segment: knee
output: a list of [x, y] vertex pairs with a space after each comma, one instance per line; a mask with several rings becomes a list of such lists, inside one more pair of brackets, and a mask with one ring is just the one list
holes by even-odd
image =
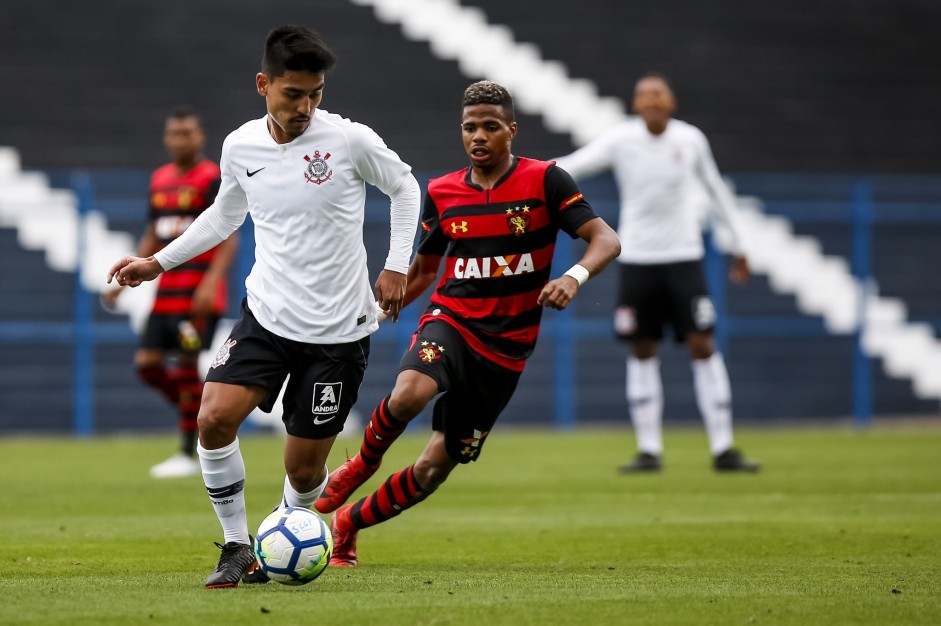
[[166, 378], [166, 372], [162, 364], [158, 363], [135, 363], [135, 370], [139, 379], [146, 384], [153, 386], [159, 386], [162, 380]]
[[388, 407], [394, 417], [400, 421], [409, 421], [419, 414], [427, 404], [428, 400], [421, 392], [418, 386], [411, 382], [397, 383], [390, 396]]
[[435, 491], [439, 486], [445, 482], [453, 467], [436, 464], [426, 459], [420, 459], [415, 463], [414, 472], [415, 477], [424, 492], [430, 493]]
[[226, 437], [231, 430], [232, 434], [238, 430], [238, 424], [233, 422], [231, 415], [218, 404], [204, 398], [199, 410], [197, 418], [198, 431], [203, 435], [210, 435]]
[[657, 341], [642, 339], [644, 340], [632, 340], [631, 351], [633, 357], [640, 360], [646, 360], [655, 357], [657, 354]]
[[302, 493], [308, 492], [316, 488], [323, 483], [327, 476], [326, 468], [321, 463], [319, 467], [309, 464], [286, 467], [286, 472], [293, 487], [298, 491]]
[[714, 354], [715, 350], [714, 344], [711, 335], [705, 334], [691, 334], [687, 342], [691, 358], [698, 360], [710, 358]]

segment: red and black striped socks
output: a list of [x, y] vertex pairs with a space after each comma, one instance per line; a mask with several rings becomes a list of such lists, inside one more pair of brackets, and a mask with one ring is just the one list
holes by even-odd
[[405, 510], [425, 499], [430, 493], [423, 490], [414, 477], [414, 464], [389, 476], [386, 480], [376, 491], [353, 504], [350, 510], [350, 519], [355, 526], [361, 529], [378, 524], [398, 515]]
[[366, 427], [360, 451], [360, 457], [365, 464], [375, 466], [381, 463], [382, 457], [395, 440], [405, 431], [408, 423], [397, 420], [392, 414], [388, 406], [390, 396], [386, 396], [379, 404], [373, 412], [369, 422]]

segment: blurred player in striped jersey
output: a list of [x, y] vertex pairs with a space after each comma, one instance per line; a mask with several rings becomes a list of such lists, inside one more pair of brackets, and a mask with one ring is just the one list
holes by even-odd
[[[151, 468], [153, 478], [169, 478], [200, 475], [200, 466], [196, 456], [197, 418], [204, 384], [197, 368], [200, 351], [209, 348], [219, 317], [224, 313], [227, 301], [227, 276], [237, 249], [237, 237], [233, 237], [218, 246], [163, 274], [159, 280], [155, 300], [134, 358], [135, 367], [141, 379], [159, 392], [178, 409], [181, 447], [178, 453]], [[150, 181], [149, 211], [147, 228], [138, 246], [137, 255], [144, 257], [151, 256], [179, 236], [213, 202], [220, 185], [220, 170], [217, 164], [203, 156], [205, 137], [198, 114], [188, 107], [179, 107], [170, 112], [166, 119], [163, 141], [171, 161], [155, 170]], [[123, 285], [104, 293], [105, 306], [113, 309]], [[170, 353], [176, 357], [173, 365], [168, 367]]]
[[708, 293], [703, 271], [702, 213], [698, 192], [701, 187], [710, 194], [713, 208], [732, 234], [733, 262], [730, 278], [738, 284], [747, 280], [749, 272], [736, 222], [734, 200], [719, 174], [706, 137], [697, 127], [672, 118], [677, 102], [665, 76], [649, 73], [636, 82], [633, 105], [637, 118], [622, 123], [570, 155], [558, 159], [556, 164], [577, 179], [612, 169], [620, 193], [619, 233], [624, 244], [619, 260], [621, 271], [619, 300], [615, 316], [615, 329], [620, 338], [630, 341], [632, 354], [627, 360], [626, 394], [637, 440], [638, 454], [632, 462], [620, 468], [622, 472], [653, 472], [661, 470], [663, 392], [656, 349], [665, 325], [672, 326], [676, 340], [687, 344], [691, 358], [697, 404], [705, 424], [716, 471], [758, 471], [758, 464], [747, 460], [733, 446], [731, 394], [728, 374], [721, 354], [717, 352], [712, 338], [716, 312]]
[[[569, 175], [550, 163], [514, 156], [510, 146], [517, 132], [512, 96], [501, 86], [484, 80], [468, 87], [464, 94], [461, 129], [470, 167], [430, 181], [422, 219], [422, 234], [418, 252], [409, 269], [405, 303], [413, 301], [435, 281], [443, 259], [443, 274], [402, 361], [393, 391], [374, 409], [358, 453], [334, 473], [315, 507], [323, 513], [333, 511], [332, 530], [334, 539], [333, 566], [356, 566], [356, 535], [358, 531], [390, 519], [434, 493], [457, 465], [477, 460], [490, 431], [515, 390], [520, 375], [536, 341], [543, 307], [564, 310], [576, 295], [581, 284], [616, 258], [621, 246], [616, 235], [592, 210]], [[440, 393], [434, 406], [432, 438], [415, 463], [391, 475], [377, 491], [351, 504], [342, 506], [357, 487], [375, 473], [386, 450], [420, 411]], [[583, 258], [560, 277], [550, 280], [553, 251], [559, 230], [589, 242]]]

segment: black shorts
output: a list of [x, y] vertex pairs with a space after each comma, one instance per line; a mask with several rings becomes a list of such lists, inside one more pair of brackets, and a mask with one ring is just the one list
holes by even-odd
[[288, 434], [308, 439], [324, 439], [334, 436], [342, 430], [350, 411], [356, 400], [368, 361], [370, 342], [368, 336], [353, 342], [337, 344], [310, 344], [286, 339], [268, 331], [259, 324], [243, 299], [240, 318], [234, 326], [228, 339], [216, 355], [206, 375], [206, 381], [243, 385], [253, 385], [265, 388], [269, 394], [259, 407], [263, 411], [270, 412], [279, 394], [285, 379], [290, 376], [283, 398], [283, 418]]
[[663, 339], [665, 324], [672, 326], [676, 342], [684, 342], [689, 332], [711, 332], [714, 328], [716, 312], [708, 291], [701, 263], [697, 261], [645, 265], [637, 264], [621, 264], [618, 304], [614, 320], [615, 331], [619, 338], [627, 340], [638, 339]]
[[432, 428], [444, 434], [447, 453], [455, 462], [464, 463], [477, 460], [487, 436], [516, 389], [520, 373], [501, 367], [473, 351], [466, 343], [458, 330], [444, 321], [429, 321], [413, 335], [411, 345], [400, 362], [400, 370], [416, 370], [434, 379], [443, 393], [438, 397], [433, 409]]
[[195, 353], [210, 348], [220, 316], [214, 314], [198, 316], [185, 315], [157, 314], [152, 313], [148, 318], [143, 332], [140, 339], [141, 348]]

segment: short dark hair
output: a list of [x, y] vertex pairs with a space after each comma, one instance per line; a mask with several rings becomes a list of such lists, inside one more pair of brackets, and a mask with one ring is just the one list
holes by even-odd
[[646, 79], [657, 79], [664, 83], [671, 93], [675, 93], [671, 81], [664, 73], [657, 71], [647, 71], [640, 76], [635, 83], [635, 91], [637, 85], [642, 81]]
[[167, 114], [167, 119], [172, 119], [179, 120], [191, 118], [195, 118], [201, 127], [201, 118], [196, 109], [188, 105], [177, 105], [170, 109]]
[[508, 121], [515, 121], [515, 109], [512, 96], [506, 88], [499, 84], [491, 81], [484, 80], [471, 84], [465, 91], [463, 97], [462, 107], [472, 106], [479, 104], [490, 104], [497, 105], [502, 107]]
[[285, 25], [274, 29], [267, 35], [264, 54], [262, 61], [262, 72], [270, 77], [282, 76], [287, 70], [317, 73], [331, 69], [335, 62], [335, 56], [318, 33], [305, 26], [295, 25]]

